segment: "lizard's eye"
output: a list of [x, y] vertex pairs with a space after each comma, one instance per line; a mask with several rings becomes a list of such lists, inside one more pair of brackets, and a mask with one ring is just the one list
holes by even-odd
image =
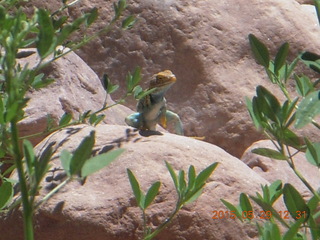
[[162, 81], [163, 81], [163, 76], [159, 76], [158, 75], [157, 80]]

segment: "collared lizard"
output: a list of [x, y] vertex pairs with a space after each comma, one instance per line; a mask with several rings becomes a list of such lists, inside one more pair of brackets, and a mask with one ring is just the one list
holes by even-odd
[[125, 122], [130, 126], [142, 130], [149, 130], [156, 131], [156, 125], [159, 124], [166, 129], [168, 124], [173, 125], [176, 134], [184, 135], [182, 124], [179, 115], [171, 111], [167, 110], [166, 100], [164, 96], [168, 89], [176, 82], [176, 77], [170, 70], [166, 70], [153, 75], [149, 84], [149, 89], [155, 88], [155, 90], [138, 101], [137, 108], [137, 112], [133, 113], [126, 117]]

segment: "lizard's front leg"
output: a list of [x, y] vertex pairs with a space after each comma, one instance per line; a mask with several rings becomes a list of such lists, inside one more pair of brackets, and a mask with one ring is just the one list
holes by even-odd
[[137, 112], [131, 114], [125, 118], [125, 122], [128, 123], [126, 124], [134, 128], [141, 129], [142, 129], [143, 125], [143, 117], [141, 113]]

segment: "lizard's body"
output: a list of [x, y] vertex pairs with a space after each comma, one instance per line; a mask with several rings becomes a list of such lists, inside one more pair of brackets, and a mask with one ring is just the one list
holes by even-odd
[[175, 83], [176, 79], [175, 75], [169, 70], [166, 70], [153, 75], [149, 85], [149, 89], [155, 88], [155, 91], [145, 96], [144, 98], [140, 99], [137, 105], [137, 112], [132, 114], [128, 116], [125, 120], [128, 125], [141, 130], [149, 130], [156, 131], [156, 125], [159, 124], [166, 129], [168, 123], [173, 125], [175, 130], [175, 134], [183, 135], [183, 130], [181, 121], [178, 115], [171, 111], [167, 110], [166, 101], [164, 96], [167, 90]]

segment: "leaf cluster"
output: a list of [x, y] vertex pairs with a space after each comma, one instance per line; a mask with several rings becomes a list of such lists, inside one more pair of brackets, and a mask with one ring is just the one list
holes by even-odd
[[156, 182], [151, 185], [146, 194], [144, 194], [140, 187], [140, 185], [138, 181], [131, 170], [127, 168], [128, 177], [137, 203], [139, 207], [143, 212], [144, 226], [143, 224], [144, 232], [144, 240], [149, 240], [154, 238], [158, 234], [170, 223], [173, 218], [184, 205], [192, 202], [196, 200], [201, 194], [207, 180], [211, 175], [215, 169], [218, 165], [218, 163], [214, 163], [209, 166], [202, 171], [197, 175], [194, 167], [192, 164], [189, 168], [188, 175], [188, 184], [185, 178], [185, 172], [182, 170], [180, 170], [178, 176], [175, 172], [171, 165], [167, 162], [165, 162], [168, 170], [172, 179], [178, 195], [178, 199], [176, 203], [176, 208], [172, 212], [168, 218], [153, 231], [146, 226], [146, 210], [154, 200], [157, 195], [158, 195], [161, 184], [159, 181]]
[[[320, 72], [320, 59], [319, 55], [308, 52], [304, 52], [297, 57], [294, 61], [289, 64], [287, 59], [289, 50], [289, 44], [285, 43], [280, 47], [274, 60], [271, 59], [268, 49], [262, 41], [250, 33], [249, 38], [250, 45], [254, 56], [258, 63], [263, 66], [269, 78], [270, 82], [277, 85], [282, 91], [286, 99], [282, 104], [275, 95], [262, 86], [256, 87], [256, 95], [251, 99], [246, 99], [248, 111], [256, 127], [260, 130], [264, 132], [274, 145], [275, 149], [267, 148], [257, 148], [252, 150], [252, 152], [263, 156], [269, 157], [273, 159], [286, 161], [295, 174], [310, 191], [314, 196], [307, 201], [303, 199], [301, 195], [295, 187], [288, 183], [283, 186], [279, 180], [268, 186], [262, 186], [262, 195], [259, 193], [249, 199], [247, 195], [243, 193], [240, 196], [240, 204], [236, 206], [224, 200], [221, 201], [234, 213], [234, 215], [243, 222], [243, 217], [242, 212], [250, 212], [250, 216], [254, 216], [254, 211], [250, 202], [251, 199], [265, 211], [269, 213], [268, 221], [263, 226], [257, 225], [261, 239], [283, 239], [287, 240], [292, 239], [306, 239], [306, 233], [301, 233], [302, 226], [309, 231], [313, 239], [320, 239], [319, 225], [316, 221], [319, 215], [316, 209], [320, 201], [320, 195], [310, 184], [299, 171], [295, 165], [295, 155], [300, 152], [304, 152], [308, 162], [319, 168], [320, 164], [320, 160], [319, 143], [310, 141], [307, 137], [303, 139], [295, 134], [295, 129], [302, 128], [311, 122], [319, 131], [320, 127], [314, 119], [320, 113], [319, 92], [316, 88], [320, 80], [312, 80], [303, 74], [299, 75], [293, 71], [299, 61], [318, 73]], [[286, 221], [280, 213], [274, 209], [273, 204], [281, 195], [290, 215], [294, 221]], [[290, 81], [294, 81], [298, 97], [291, 99], [287, 86]], [[288, 229], [282, 236], [278, 223], [279, 223]], [[292, 149], [296, 149], [293, 154]]]
[[[283, 186], [282, 181], [278, 180], [269, 185], [261, 186], [262, 191], [262, 195], [257, 192], [255, 196], [248, 196], [242, 192], [239, 199], [239, 204], [236, 206], [222, 198], [221, 200], [226, 207], [242, 222], [247, 221], [251, 221], [254, 219], [263, 219], [268, 221], [262, 226], [257, 223], [260, 237], [261, 240], [266, 240], [275, 239], [282, 240], [301, 239], [306, 239], [305, 233], [299, 232], [301, 226], [305, 226], [307, 223], [310, 227], [310, 231], [313, 239], [319, 239], [320, 233], [316, 226], [316, 220], [319, 216], [316, 210], [318, 200], [314, 197], [312, 198], [306, 203], [296, 188], [292, 185], [288, 183]], [[277, 211], [273, 205], [282, 196], [291, 219], [283, 213], [286, 211]], [[261, 207], [263, 215], [260, 216], [261, 211], [254, 210], [251, 200]], [[281, 233], [279, 224], [280, 224], [287, 229], [285, 232]]]

